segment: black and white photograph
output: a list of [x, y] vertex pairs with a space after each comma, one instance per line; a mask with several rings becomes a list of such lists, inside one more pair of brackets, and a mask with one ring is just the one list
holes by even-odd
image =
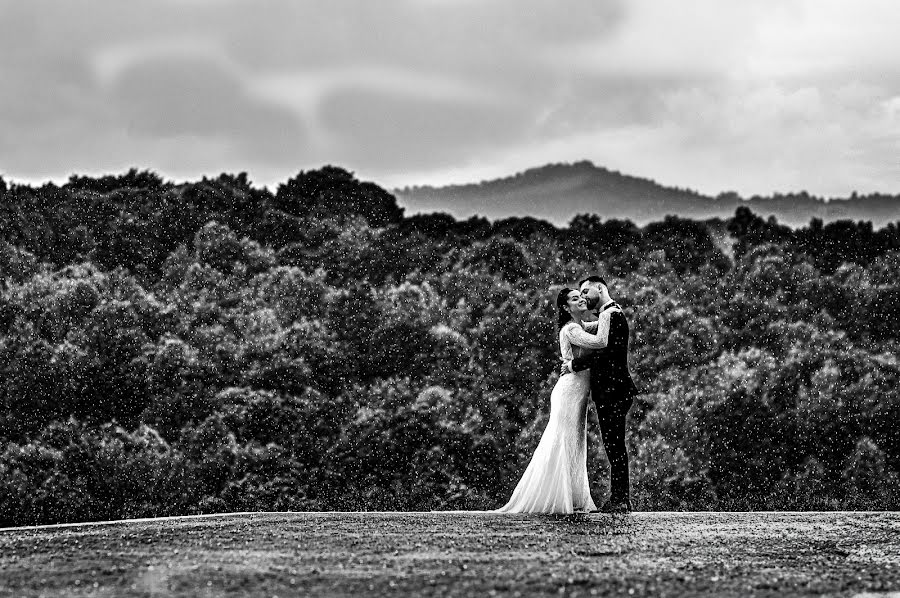
[[0, 0], [0, 598], [709, 596], [900, 598], [900, 2], [893, 0], [144, 0]]

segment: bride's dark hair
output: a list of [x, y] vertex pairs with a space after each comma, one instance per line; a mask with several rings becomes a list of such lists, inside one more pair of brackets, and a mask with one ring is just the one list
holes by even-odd
[[566, 287], [559, 291], [556, 300], [558, 328], [562, 328], [567, 323], [572, 320], [572, 317], [567, 308], [568, 308], [567, 302], [569, 293], [576, 289]]

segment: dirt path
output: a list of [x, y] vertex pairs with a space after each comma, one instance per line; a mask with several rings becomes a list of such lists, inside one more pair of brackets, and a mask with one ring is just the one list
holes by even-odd
[[614, 517], [602, 515], [574, 518], [472, 514], [418, 513], [263, 513], [7, 531], [0, 531], [0, 596], [341, 596], [485, 596], [498, 595], [755, 596], [800, 595], [900, 597], [900, 513], [644, 513]]

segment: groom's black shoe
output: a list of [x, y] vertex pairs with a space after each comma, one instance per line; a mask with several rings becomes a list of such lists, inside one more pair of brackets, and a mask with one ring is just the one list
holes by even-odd
[[597, 511], [610, 514], [626, 514], [631, 512], [632, 510], [631, 504], [629, 500], [616, 500], [610, 499]]

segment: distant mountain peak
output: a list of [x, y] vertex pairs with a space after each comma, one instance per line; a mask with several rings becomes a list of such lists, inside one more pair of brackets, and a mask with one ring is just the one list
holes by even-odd
[[859, 197], [855, 194], [845, 201], [828, 202], [804, 192], [745, 200], [733, 192], [722, 193], [715, 197], [704, 195], [694, 190], [662, 185], [653, 180], [630, 175], [598, 166], [586, 159], [571, 163], [552, 163], [524, 170], [509, 176], [477, 182], [436, 187], [427, 185], [406, 187], [393, 191], [408, 213], [445, 212], [457, 218], [466, 218], [477, 215], [493, 219], [521, 216], [540, 218], [561, 226], [566, 224], [577, 214], [596, 214], [603, 218], [629, 219], [639, 224], [660, 220], [669, 215], [698, 219], [731, 217], [738, 206], [745, 205], [763, 216], [773, 215], [780, 221], [793, 226], [806, 225], [811, 218], [869, 220], [878, 225], [900, 220], [900, 196], [878, 195]]
[[587, 159], [572, 163], [560, 162], [530, 168], [504, 177], [476, 182], [452, 184], [443, 186], [421, 185], [410, 186], [394, 190], [394, 192], [401, 195], [422, 190], [432, 190], [446, 192], [454, 190], [482, 189], [486, 187], [499, 187], [546, 182], [566, 178], [591, 176], [599, 181], [612, 179], [633, 184], [642, 184], [660, 188], [685, 192], [699, 196], [700, 194], [691, 190], [663, 186], [653, 180], [629, 175], [597, 165]]

